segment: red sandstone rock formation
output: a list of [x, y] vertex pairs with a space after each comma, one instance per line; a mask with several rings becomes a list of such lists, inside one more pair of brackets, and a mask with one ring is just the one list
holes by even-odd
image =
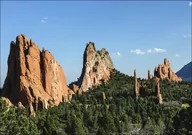
[[154, 77], [150, 74], [150, 70], [148, 70], [148, 80], [150, 80]]
[[139, 83], [137, 81], [136, 70], [134, 70], [134, 85], [136, 96], [137, 99], [139, 95], [140, 97], [139, 87], [140, 89]]
[[162, 104], [163, 102], [163, 101], [160, 91], [160, 85], [159, 80], [156, 79], [156, 89], [157, 97], [159, 101], [159, 104]]
[[102, 92], [102, 99], [105, 100], [106, 98], [105, 92]]
[[26, 109], [25, 108], [20, 101], [19, 103], [18, 101], [18, 107], [22, 109]]
[[149, 71], [148, 69], [148, 78], [149, 80], [147, 81], [151, 81], [155, 82], [156, 86], [155, 87], [155, 91], [157, 92], [153, 93], [148, 93], [146, 91], [146, 87], [148, 83], [145, 81], [144, 80], [140, 81], [140, 83], [137, 81], [136, 70], [134, 70], [134, 86], [136, 97], [137, 98], [140, 96], [144, 96], [148, 95], [147, 96], [149, 95], [147, 94], [157, 96], [158, 100], [159, 100], [159, 104], [162, 104], [163, 102], [162, 96], [160, 90], [160, 79], [156, 77], [152, 78]]
[[[44, 108], [46, 108], [50, 105], [48, 101], [54, 101], [53, 105], [58, 105], [62, 100], [62, 95], [69, 95], [69, 89], [66, 84], [65, 76], [61, 66], [57, 62], [50, 52], [44, 49], [41, 52], [39, 48], [32, 40], [28, 40], [25, 35], [19, 35], [16, 39], [16, 44], [12, 40], [10, 47], [10, 53], [8, 59], [8, 71], [6, 79], [4, 83], [2, 96], [7, 98], [15, 105], [20, 102], [25, 106], [29, 105], [32, 114], [38, 107], [39, 109], [38, 105], [43, 104]], [[65, 100], [68, 101], [68, 99]]]
[[[114, 69], [114, 67], [111, 59], [108, 52], [107, 52], [105, 48], [101, 49], [100, 51], [96, 51], [95, 46], [93, 42], [89, 42], [86, 47], [84, 54], [83, 61], [83, 67], [82, 72], [80, 78], [76, 83], [79, 88], [80, 94], [83, 90], [84, 92], [86, 91], [94, 86], [97, 86], [101, 84], [107, 82], [105, 81], [109, 80], [112, 69]], [[75, 93], [77, 91], [77, 87], [73, 89]]]
[[79, 89], [79, 87], [77, 85], [73, 84], [71, 84], [71, 88], [75, 94], [76, 93], [77, 93]]
[[3, 100], [7, 103], [8, 107], [14, 106], [13, 105], [8, 98], [2, 97]]
[[165, 58], [164, 60], [164, 64], [159, 64], [158, 67], [155, 67], [154, 74], [154, 76], [159, 78], [162, 79], [168, 79], [170, 81], [174, 81], [179, 82], [177, 81], [182, 81], [182, 79], [175, 74], [171, 69], [169, 61]]

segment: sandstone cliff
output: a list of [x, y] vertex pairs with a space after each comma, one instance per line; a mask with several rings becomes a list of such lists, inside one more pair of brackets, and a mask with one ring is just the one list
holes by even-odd
[[35, 110], [39, 109], [46, 108], [51, 105], [58, 105], [62, 101], [64, 97], [69, 96], [69, 89], [66, 84], [65, 76], [61, 66], [57, 62], [50, 52], [44, 49], [41, 52], [39, 48], [32, 40], [28, 40], [26, 36], [22, 34], [22, 35], [17, 36], [15, 44], [13, 40], [10, 45], [10, 51], [8, 59], [8, 69], [7, 76], [4, 83], [2, 94], [2, 96], [7, 98], [15, 105], [21, 102], [25, 106], [29, 104], [30, 110]]
[[86, 47], [83, 58], [83, 67], [81, 75], [79, 79], [76, 83], [76, 85], [72, 84], [71, 85], [71, 86], [75, 93], [77, 91], [77, 87], [79, 88], [79, 92], [86, 91], [90, 88], [101, 84], [109, 80], [110, 76], [111, 70], [114, 69], [113, 63], [109, 55], [108, 51], [104, 48], [99, 51], [96, 51], [95, 46], [93, 42], [89, 42]]
[[177, 81], [182, 81], [182, 79], [175, 74], [171, 69], [170, 64], [168, 60], [168, 59], [165, 58], [164, 60], [164, 64], [159, 64], [158, 67], [155, 67], [154, 72], [154, 76], [159, 78], [162, 79], [168, 79], [170, 81], [174, 81], [179, 82]]

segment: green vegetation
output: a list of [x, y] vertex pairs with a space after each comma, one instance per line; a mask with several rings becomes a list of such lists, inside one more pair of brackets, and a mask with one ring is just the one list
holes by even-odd
[[183, 109], [184, 108], [187, 108], [191, 106], [188, 104], [182, 104]]
[[[0, 135], [12, 134], [33, 135], [39, 134], [46, 135], [86, 135], [107, 135], [116, 134], [114, 135], [144, 134], [154, 135], [163, 134], [174, 134], [181, 135], [192, 134], [192, 83], [186, 82], [177, 83], [164, 80], [160, 82], [161, 93], [164, 100], [162, 105], [158, 104], [157, 98], [153, 96], [147, 96], [144, 98], [135, 99], [134, 84], [134, 78], [117, 71], [111, 75], [111, 79], [105, 84], [91, 89], [87, 92], [80, 95], [74, 95], [70, 103], [60, 103], [59, 106], [50, 108], [46, 110], [38, 111], [35, 117], [28, 116], [27, 111], [24, 111], [19, 108], [8, 108], [4, 101], [0, 98]], [[153, 82], [146, 87], [153, 90], [155, 88]], [[102, 97], [102, 92], [104, 92], [106, 96], [105, 101]]]

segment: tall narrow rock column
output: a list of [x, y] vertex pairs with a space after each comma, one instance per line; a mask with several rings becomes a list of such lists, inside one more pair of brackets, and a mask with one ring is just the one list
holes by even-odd
[[156, 89], [157, 95], [159, 102], [159, 104], [162, 104], [162, 97], [160, 91], [160, 87], [159, 80], [156, 85]]
[[138, 86], [137, 78], [136, 74], [136, 70], [134, 68], [134, 85], [136, 96], [137, 99], [139, 95]]
[[148, 70], [148, 80], [152, 79], [154, 77], [150, 74], [150, 70]]

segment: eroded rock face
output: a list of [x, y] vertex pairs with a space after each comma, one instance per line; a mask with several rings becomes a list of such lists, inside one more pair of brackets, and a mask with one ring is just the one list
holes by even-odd
[[82, 72], [80, 78], [77, 83], [76, 83], [79, 88], [79, 91], [86, 91], [90, 88], [94, 86], [96, 86], [106, 82], [110, 77], [111, 70], [115, 68], [114, 67], [111, 59], [108, 52], [107, 52], [105, 48], [101, 49], [100, 51], [96, 51], [95, 46], [93, 42], [89, 42], [86, 47], [84, 54], [83, 61], [83, 67]]
[[[15, 44], [12, 40], [10, 47], [10, 51], [8, 59], [8, 71], [6, 79], [4, 83], [2, 95], [3, 97], [7, 97], [12, 103], [16, 105], [17, 103], [21, 102], [23, 106], [29, 105], [31, 111], [35, 110], [39, 107], [34, 107], [34, 105], [38, 106], [39, 102], [44, 102], [44, 106], [49, 106], [48, 100], [54, 101], [54, 105], [58, 105], [62, 100], [62, 95], [68, 95], [68, 88], [66, 82], [65, 76], [61, 66], [57, 62], [50, 52], [44, 49], [41, 52], [39, 48], [32, 40], [28, 40], [26, 36], [22, 34], [22, 35], [17, 36]], [[40, 100], [37, 99], [42, 99]]]
[[182, 79], [175, 74], [171, 69], [169, 61], [165, 58], [164, 60], [164, 64], [159, 64], [158, 67], [155, 67], [154, 74], [154, 76], [159, 78], [162, 79], [168, 79], [170, 81], [176, 81], [174, 82], [182, 81]]

